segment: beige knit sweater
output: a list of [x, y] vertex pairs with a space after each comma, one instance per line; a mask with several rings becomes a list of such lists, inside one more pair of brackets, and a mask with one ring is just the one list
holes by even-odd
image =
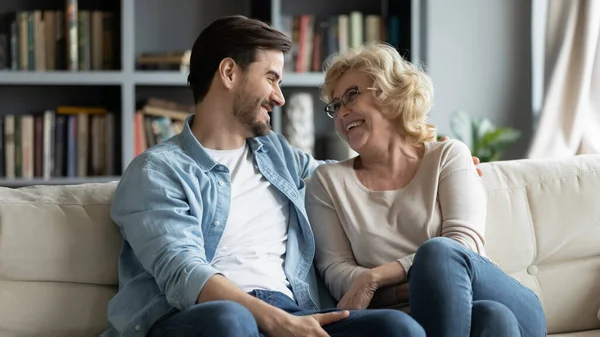
[[474, 167], [470, 151], [465, 144], [456, 140], [449, 140], [444, 142], [426, 143], [424, 156], [414, 177], [405, 188], [385, 191], [371, 191], [359, 182], [353, 168], [354, 159], [332, 164], [321, 165], [307, 181], [306, 205], [316, 242], [316, 265], [332, 295], [339, 301], [357, 276], [365, 270], [396, 260], [408, 271], [412, 264], [414, 254], [419, 246], [430, 238], [441, 236], [453, 239], [484, 256], [484, 230], [486, 218], [486, 194], [482, 183]]

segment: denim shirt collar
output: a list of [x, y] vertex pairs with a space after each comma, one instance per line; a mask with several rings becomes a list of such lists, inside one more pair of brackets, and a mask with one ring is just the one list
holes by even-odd
[[[179, 136], [181, 144], [204, 172], [208, 172], [217, 166], [219, 163], [214, 160], [208, 153], [192, 132], [191, 128], [195, 115], [195, 114], [188, 116], [186, 120], [182, 131]], [[262, 152], [267, 152], [267, 150], [259, 137], [255, 137], [246, 139], [253, 153]]]

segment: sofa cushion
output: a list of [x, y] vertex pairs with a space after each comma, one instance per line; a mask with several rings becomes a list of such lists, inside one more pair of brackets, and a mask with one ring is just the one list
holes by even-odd
[[541, 299], [548, 321], [548, 333], [557, 333], [600, 329], [600, 322], [597, 317], [600, 304], [600, 200], [598, 193], [600, 189], [600, 155], [586, 155], [553, 160], [523, 160], [498, 162], [482, 165], [484, 173], [483, 178], [488, 194], [488, 216], [486, 232], [488, 254], [508, 273], [535, 291]]
[[14, 189], [0, 188], [0, 336], [96, 336], [107, 327], [107, 303], [116, 291], [118, 280], [116, 263], [122, 240], [119, 231], [110, 218], [109, 207], [116, 183], [71, 186], [45, 186]]

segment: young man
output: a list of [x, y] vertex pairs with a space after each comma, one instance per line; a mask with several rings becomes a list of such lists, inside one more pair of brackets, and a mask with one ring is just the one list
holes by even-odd
[[114, 196], [110, 214], [122, 232], [124, 243], [119, 262], [120, 289], [110, 303], [108, 316], [111, 327], [104, 336], [302, 336], [424, 336], [423, 329], [409, 316], [397, 310], [373, 310], [320, 312], [313, 270], [314, 240], [305, 212], [303, 179], [311, 175], [318, 164], [312, 157], [290, 146], [283, 137], [272, 132], [269, 125], [269, 113], [274, 106], [282, 106], [285, 101], [279, 85], [283, 70], [283, 54], [291, 48], [289, 38], [264, 23], [239, 16], [218, 19], [202, 32], [193, 46], [189, 79], [196, 105], [196, 113], [189, 118], [182, 133], [136, 157], [124, 173]]

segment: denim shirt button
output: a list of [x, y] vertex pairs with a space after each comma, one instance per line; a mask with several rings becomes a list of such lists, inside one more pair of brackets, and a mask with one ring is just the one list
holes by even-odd
[[217, 220], [213, 223], [216, 225], [220, 225], [220, 221], [218, 220]]
[[141, 326], [140, 325], [136, 325], [134, 328], [136, 332], [139, 332], [141, 330]]
[[223, 186], [224, 184], [225, 183], [221, 180], [219, 180], [218, 183], [219, 186]]

